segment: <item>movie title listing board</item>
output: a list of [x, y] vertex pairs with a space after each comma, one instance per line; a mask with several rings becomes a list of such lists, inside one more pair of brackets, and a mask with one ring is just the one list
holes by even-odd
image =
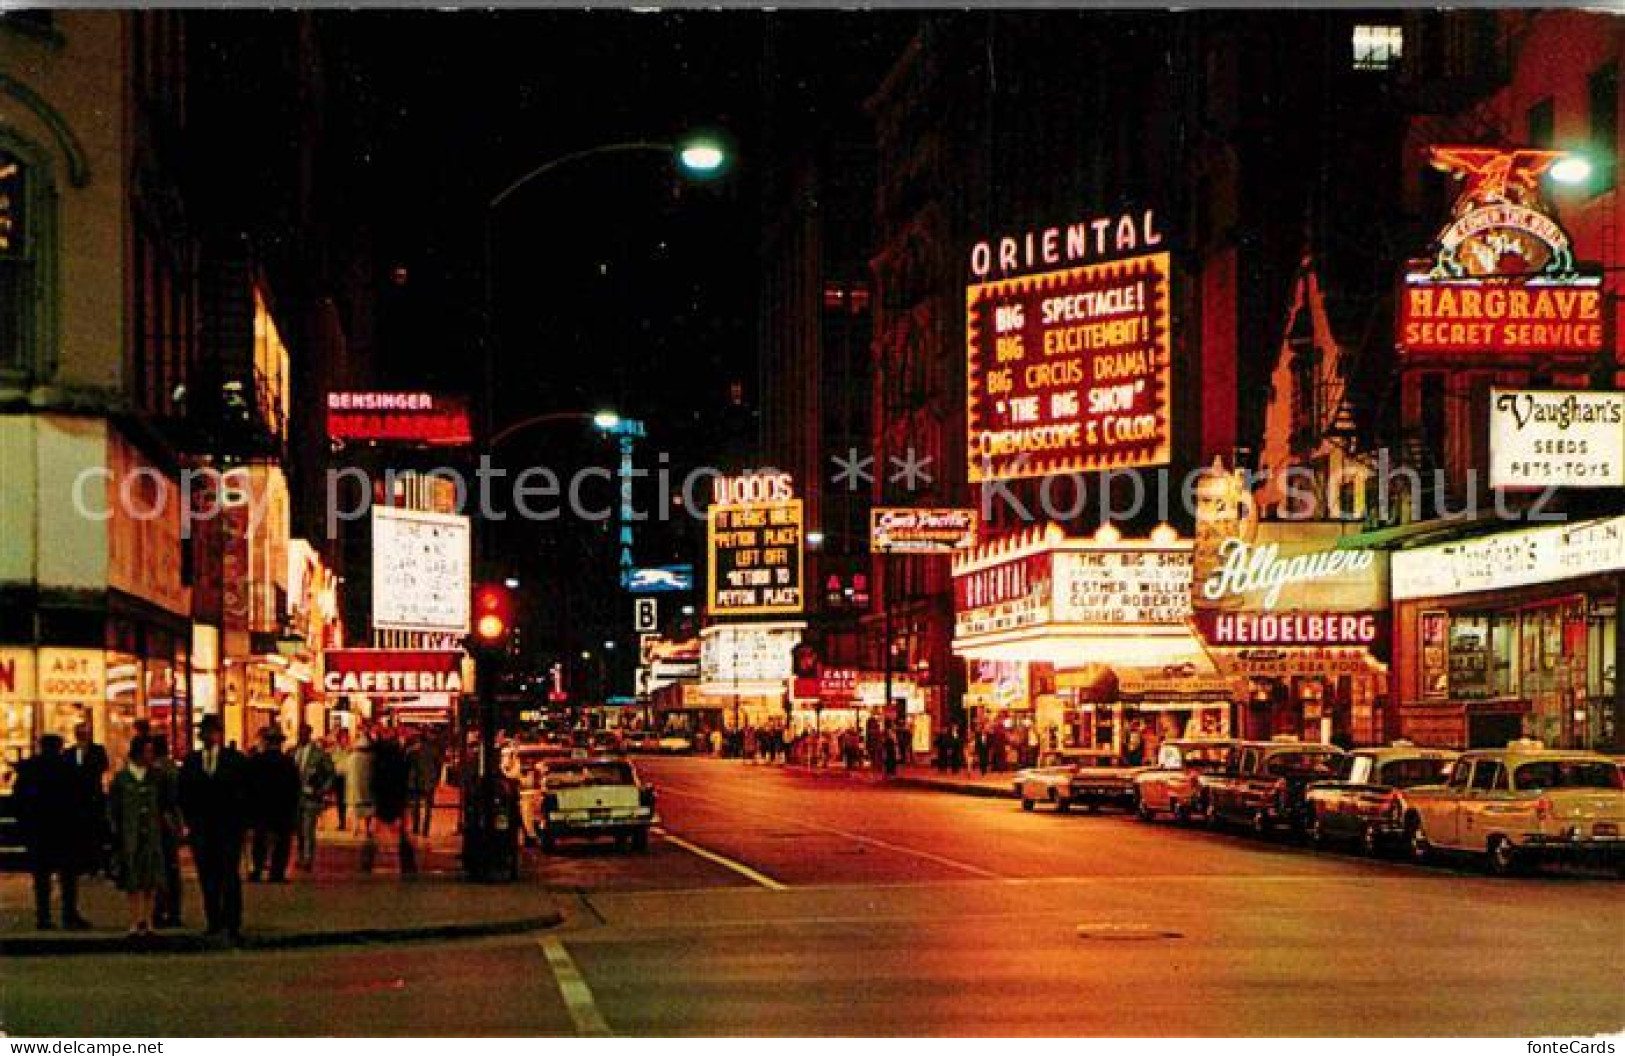
[[[757, 501], [713, 502], [708, 510], [709, 610], [714, 618], [801, 613], [804, 605], [803, 576], [804, 536], [802, 500], [788, 497], [788, 478], [781, 489], [743, 490], [746, 497], [756, 494], [768, 496]], [[733, 489], [733, 498], [741, 495], [740, 489]]]
[[1108, 263], [1088, 265], [972, 285], [967, 289], [968, 470], [971, 483], [1166, 464], [1170, 456], [1170, 254], [1154, 253]]

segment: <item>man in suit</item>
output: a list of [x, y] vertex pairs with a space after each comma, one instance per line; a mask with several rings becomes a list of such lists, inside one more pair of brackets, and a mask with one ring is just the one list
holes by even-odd
[[85, 873], [95, 873], [107, 869], [110, 834], [106, 796], [107, 777], [110, 767], [108, 754], [104, 746], [94, 742], [91, 723], [87, 720], [76, 724], [74, 728], [75, 745], [67, 755], [81, 784], [80, 803], [85, 813], [80, 848], [80, 866]]
[[205, 716], [198, 729], [204, 747], [187, 755], [180, 777], [181, 804], [201, 888], [209, 934], [225, 933], [233, 942], [239, 940], [242, 923], [241, 855], [246, 813], [246, 761], [237, 750], [223, 746], [223, 729], [218, 716]]
[[312, 727], [308, 724], [300, 724], [293, 760], [299, 776], [300, 790], [298, 816], [296, 865], [300, 870], [309, 871], [313, 868], [317, 823], [325, 807], [326, 796], [334, 780], [334, 766], [331, 758], [321, 745], [312, 740]]
[[39, 753], [18, 765], [14, 800], [32, 875], [36, 907], [36, 926], [43, 930], [53, 927], [50, 910], [52, 875], [60, 878], [62, 926], [70, 930], [84, 930], [90, 925], [80, 916], [77, 905], [77, 876], [83, 851], [87, 818], [84, 805], [85, 785], [62, 749], [62, 738], [54, 733], [41, 736]]

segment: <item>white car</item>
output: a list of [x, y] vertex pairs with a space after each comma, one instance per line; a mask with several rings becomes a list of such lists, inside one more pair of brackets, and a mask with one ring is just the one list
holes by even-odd
[[1071, 806], [1071, 782], [1080, 767], [1075, 756], [1070, 757], [1059, 753], [1047, 753], [1040, 757], [1038, 766], [1018, 771], [1013, 778], [1013, 788], [1023, 810], [1033, 811], [1039, 803], [1047, 803], [1063, 813]]
[[620, 846], [641, 850], [647, 847], [649, 829], [659, 821], [655, 808], [655, 789], [640, 782], [634, 765], [623, 758], [553, 759], [541, 765], [538, 782], [521, 791], [521, 816], [539, 841], [544, 853], [551, 853], [561, 839], [611, 837]]

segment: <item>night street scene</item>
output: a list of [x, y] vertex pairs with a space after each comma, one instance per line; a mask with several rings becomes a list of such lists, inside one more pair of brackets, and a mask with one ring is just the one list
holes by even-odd
[[50, 9], [0, 2], [0, 1029], [6, 1056], [201, 1056], [296, 1037], [331, 1052], [377, 1037], [413, 1056], [466, 1036], [503, 1053], [711, 1037], [706, 1048], [826, 1045], [821, 1039], [1020, 1038], [1037, 1052], [1315, 1051], [1616, 1055], [1625, 1044], [1625, 371], [1625, 216], [1619, 183], [1625, 18], [1621, 8], [468, 9]]

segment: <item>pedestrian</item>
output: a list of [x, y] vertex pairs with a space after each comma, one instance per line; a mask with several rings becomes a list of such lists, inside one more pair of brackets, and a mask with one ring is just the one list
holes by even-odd
[[985, 776], [989, 771], [989, 766], [991, 751], [991, 739], [985, 725], [979, 725], [975, 733], [974, 748], [978, 771]]
[[372, 804], [376, 824], [396, 828], [400, 868], [403, 873], [415, 872], [415, 854], [408, 835], [407, 811], [409, 774], [406, 756], [397, 738], [387, 731], [381, 731], [373, 745], [372, 778]]
[[252, 835], [252, 870], [248, 880], [259, 883], [265, 876], [268, 864], [270, 882], [285, 883], [294, 830], [297, 824], [300, 801], [300, 788], [298, 770], [292, 759], [282, 751], [284, 736], [277, 726], [268, 726], [259, 737], [259, 751], [248, 760], [248, 789]]
[[83, 786], [83, 807], [92, 826], [85, 836], [85, 858], [81, 863], [82, 869], [89, 873], [105, 871], [108, 863], [108, 813], [106, 795], [106, 783], [111, 764], [105, 748], [94, 741], [91, 723], [87, 720], [76, 724], [74, 728], [75, 745], [70, 754], [70, 759]]
[[152, 766], [152, 743], [148, 736], [138, 735], [131, 740], [126, 763], [114, 778], [108, 798], [114, 843], [114, 871], [118, 887], [128, 895], [131, 938], [141, 939], [151, 935], [156, 898], [165, 883], [163, 851], [161, 791]]
[[956, 775], [962, 772], [965, 766], [965, 727], [961, 725], [954, 725], [949, 732], [949, 744], [948, 759], [949, 769], [952, 774]]
[[1144, 742], [1140, 722], [1135, 722], [1129, 729], [1125, 742], [1123, 757], [1124, 765], [1133, 766], [1141, 765], [1144, 757]]
[[37, 927], [42, 930], [52, 929], [51, 904], [52, 876], [57, 878], [61, 893], [61, 924], [65, 930], [83, 930], [91, 926], [79, 913], [77, 902], [78, 873], [84, 862], [87, 844], [94, 831], [86, 805], [85, 784], [63, 750], [63, 739], [54, 733], [41, 736], [37, 754], [19, 764], [13, 794], [17, 818], [32, 877]]
[[350, 750], [345, 775], [345, 793], [349, 810], [364, 838], [370, 841], [373, 829], [373, 818], [374, 812], [372, 794], [374, 753], [372, 740], [367, 730], [362, 730]]
[[312, 727], [307, 723], [299, 726], [293, 758], [299, 781], [299, 795], [296, 837], [296, 868], [308, 872], [313, 869], [317, 838], [317, 823], [325, 807], [326, 797], [334, 779], [334, 768], [332, 760], [320, 744], [312, 740]]
[[171, 755], [167, 735], [157, 735], [152, 738], [153, 772], [159, 791], [161, 830], [161, 847], [164, 865], [164, 884], [159, 893], [155, 909], [155, 926], [159, 928], [178, 928], [182, 926], [183, 893], [180, 866], [180, 849], [184, 839], [184, 823], [180, 807], [179, 770]]
[[345, 831], [347, 824], [347, 778], [352, 750], [350, 731], [342, 726], [335, 735], [333, 748], [330, 753], [333, 776], [331, 785], [335, 804], [338, 830]]
[[897, 775], [900, 756], [900, 749], [898, 732], [893, 723], [887, 722], [882, 733], [881, 744], [881, 759], [884, 775], [889, 778]]
[[438, 738], [426, 733], [417, 739], [408, 755], [409, 769], [409, 793], [412, 805], [412, 830], [415, 835], [430, 836], [435, 798], [443, 764], [443, 756]]
[[217, 715], [205, 715], [198, 728], [203, 747], [187, 755], [181, 770], [181, 805], [204, 903], [207, 933], [213, 935], [223, 933], [234, 942], [240, 938], [242, 923], [241, 854], [246, 818], [246, 759], [234, 748], [223, 747], [223, 727]]

